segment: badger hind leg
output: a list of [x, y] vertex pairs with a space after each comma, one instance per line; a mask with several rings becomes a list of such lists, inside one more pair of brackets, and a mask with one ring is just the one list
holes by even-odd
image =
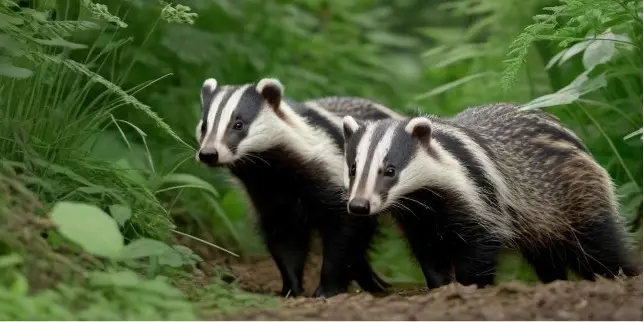
[[464, 285], [477, 285], [477, 287], [483, 287], [494, 284], [497, 263], [501, 248], [501, 243], [492, 239], [487, 240], [473, 240], [466, 244], [461, 245], [455, 250], [454, 263], [454, 273], [456, 281]]
[[613, 278], [619, 275], [620, 268], [627, 276], [639, 275], [640, 270], [634, 263], [631, 252], [625, 237], [625, 230], [620, 226], [620, 222], [612, 214], [608, 213], [604, 215], [594, 217], [592, 221], [583, 224], [576, 227], [576, 233], [570, 242], [572, 246], [569, 249], [569, 264], [570, 268], [586, 280], [595, 280], [595, 276], [598, 275], [608, 278]]
[[526, 261], [532, 266], [537, 276], [541, 281], [543, 283], [549, 283], [558, 280], [567, 280], [567, 264], [565, 247], [557, 246], [551, 247], [541, 247], [536, 249], [532, 248], [524, 248], [521, 252]]

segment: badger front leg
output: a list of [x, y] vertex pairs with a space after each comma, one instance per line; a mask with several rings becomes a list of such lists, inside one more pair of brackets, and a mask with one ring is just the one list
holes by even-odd
[[330, 213], [322, 218], [321, 229], [323, 248], [323, 261], [320, 282], [314, 294], [317, 297], [331, 297], [346, 292], [351, 281], [356, 279], [362, 288], [372, 292], [384, 291], [386, 285], [379, 285], [380, 278], [373, 271], [368, 262], [368, 255], [369, 247], [376, 230], [377, 222], [376, 217], [357, 217], [342, 213]]
[[454, 263], [454, 270], [456, 281], [464, 285], [470, 285], [474, 284], [478, 287], [483, 287], [494, 284], [496, 266], [500, 253], [501, 247], [500, 243], [492, 238], [487, 238], [483, 238], [471, 240], [469, 244], [463, 245], [460, 250], [455, 250]]
[[280, 213], [261, 217], [261, 226], [267, 247], [281, 274], [283, 283], [281, 294], [283, 296], [295, 297], [300, 295], [304, 292], [302, 279], [306, 259], [309, 250], [310, 230], [306, 224], [302, 222], [295, 212], [286, 212]]

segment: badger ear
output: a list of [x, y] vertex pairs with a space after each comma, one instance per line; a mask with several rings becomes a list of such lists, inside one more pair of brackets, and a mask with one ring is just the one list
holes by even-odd
[[284, 87], [281, 82], [277, 79], [273, 78], [263, 78], [257, 83], [256, 88], [257, 91], [268, 104], [272, 107], [276, 109], [279, 107], [284, 91]]
[[347, 140], [357, 131], [360, 126], [360, 125], [352, 116], [348, 115], [346, 115], [343, 119], [343, 127], [344, 139]]
[[405, 127], [405, 131], [420, 141], [422, 145], [428, 146], [430, 142], [432, 133], [432, 122], [428, 118], [424, 117], [416, 117], [411, 119]]
[[210, 100], [213, 92], [214, 92], [218, 85], [218, 82], [213, 78], [209, 78], [204, 81], [204, 82], [201, 89], [201, 101], [202, 109], [205, 108], [204, 104]]

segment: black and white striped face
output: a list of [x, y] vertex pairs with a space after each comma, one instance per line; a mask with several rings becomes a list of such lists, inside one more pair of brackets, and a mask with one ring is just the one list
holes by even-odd
[[210, 166], [224, 166], [232, 163], [250, 153], [264, 151], [272, 147], [280, 136], [276, 132], [275, 120], [279, 121], [275, 113], [279, 108], [283, 93], [283, 87], [278, 80], [265, 78], [261, 80], [256, 84], [232, 85], [219, 85], [215, 79], [210, 78], [205, 81], [201, 89], [202, 117], [196, 128], [196, 137], [200, 147], [197, 154], [197, 159]]
[[343, 120], [345, 143], [345, 158], [344, 183], [348, 199], [348, 211], [353, 214], [360, 215], [372, 215], [384, 210], [393, 204], [403, 195], [420, 188], [424, 185], [417, 174], [424, 166], [416, 155], [427, 155], [421, 150], [428, 145], [431, 137], [431, 122], [426, 118], [415, 118], [408, 121], [384, 120], [360, 124], [350, 116], [346, 116]]

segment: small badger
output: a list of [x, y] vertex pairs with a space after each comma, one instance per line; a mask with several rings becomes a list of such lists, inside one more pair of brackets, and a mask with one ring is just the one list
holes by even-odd
[[[242, 184], [258, 215], [258, 222], [264, 241], [282, 276], [283, 284], [281, 295], [299, 296], [303, 292], [302, 277], [306, 258], [309, 251], [309, 241], [313, 231], [318, 231], [322, 237], [323, 259], [321, 278], [315, 296], [329, 297], [346, 291], [350, 282], [354, 280], [367, 292], [383, 292], [389, 285], [373, 271], [368, 261], [368, 252], [372, 238], [377, 229], [377, 218], [348, 216], [343, 195], [343, 153], [342, 116], [350, 114], [359, 119], [381, 119], [400, 116], [374, 102], [352, 98], [326, 98], [299, 103], [283, 97], [283, 85], [276, 79], [265, 78], [255, 84], [233, 85], [219, 85], [215, 79], [207, 79], [201, 89], [202, 117], [195, 132], [200, 146], [196, 159], [210, 166], [226, 166]], [[375, 106], [371, 111], [367, 106]]]
[[400, 227], [420, 265], [429, 288], [436, 288], [454, 279], [464, 285], [475, 284], [481, 287], [492, 284], [499, 251], [505, 247], [520, 251], [543, 283], [567, 279], [567, 267], [585, 279], [594, 280], [596, 274], [614, 278], [621, 268], [627, 276], [637, 275], [639, 271], [631, 260], [611, 178], [607, 172], [598, 164], [578, 137], [553, 117], [541, 111], [524, 111], [512, 104], [493, 104], [468, 109], [451, 118], [417, 117], [403, 120], [360, 121], [346, 115], [342, 121], [345, 139], [345, 187], [348, 198], [347, 207], [350, 214], [366, 216], [381, 212], [390, 212]]

